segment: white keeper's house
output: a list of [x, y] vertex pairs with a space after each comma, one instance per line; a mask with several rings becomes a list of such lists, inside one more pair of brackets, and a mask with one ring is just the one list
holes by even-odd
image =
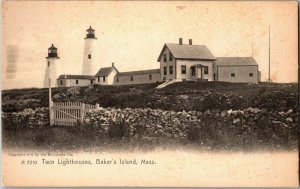
[[91, 43], [90, 41], [96, 42], [94, 30], [90, 27], [87, 31], [87, 35], [85, 39], [85, 47], [83, 67], [89, 67], [88, 71], [89, 75], [66, 75], [60, 75], [57, 79], [57, 87], [84, 86], [96, 84], [105, 85], [128, 85], [149, 83], [164, 82], [162, 85], [169, 83], [176, 82], [193, 80], [198, 81], [218, 81], [242, 83], [256, 83], [260, 82], [260, 73], [257, 63], [253, 57], [215, 57], [209, 49], [204, 45], [192, 45], [192, 39], [189, 39], [189, 44], [183, 44], [182, 38], [179, 38], [179, 44], [169, 43], [164, 44], [157, 60], [160, 64], [158, 69], [143, 70], [126, 72], [120, 72], [115, 66], [113, 62], [111, 67], [103, 67], [98, 70], [93, 71], [90, 69], [91, 63], [96, 64], [93, 60], [95, 49], [89, 46]]

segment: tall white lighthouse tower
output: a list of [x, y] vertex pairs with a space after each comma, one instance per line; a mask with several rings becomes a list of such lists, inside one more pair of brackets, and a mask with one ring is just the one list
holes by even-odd
[[51, 87], [57, 87], [56, 76], [56, 65], [58, 61], [59, 57], [57, 55], [57, 48], [52, 44], [53, 45], [49, 48], [48, 49], [48, 56], [46, 57], [47, 63], [45, 74], [44, 83], [44, 87], [49, 87], [50, 81], [51, 83]]
[[95, 48], [97, 39], [95, 36], [95, 30], [91, 28], [91, 25], [87, 30], [86, 39], [85, 37], [84, 53], [83, 62], [82, 75], [94, 75], [96, 74], [94, 69], [93, 69], [95, 62]]

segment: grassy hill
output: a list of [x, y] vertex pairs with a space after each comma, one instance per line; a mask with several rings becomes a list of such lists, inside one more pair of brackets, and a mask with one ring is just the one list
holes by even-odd
[[[159, 90], [154, 89], [159, 84], [152, 84], [125, 86], [104, 86], [96, 85], [85, 87], [57, 88], [52, 91], [53, 100], [58, 101], [80, 101], [92, 104], [99, 103], [101, 107], [134, 108], [145, 108], [147, 107], [155, 109], [172, 110], [178, 111], [183, 110], [189, 111], [189, 110], [224, 109], [238, 109], [251, 107], [286, 110], [287, 109], [296, 109], [298, 102], [298, 88], [297, 84], [278, 84], [272, 83], [250, 84], [236, 83], [214, 82], [184, 82], [182, 83], [175, 83]], [[18, 89], [16, 90], [8, 90], [2, 91], [2, 109], [6, 112], [10, 112], [21, 111], [26, 108], [48, 107], [48, 89]]]

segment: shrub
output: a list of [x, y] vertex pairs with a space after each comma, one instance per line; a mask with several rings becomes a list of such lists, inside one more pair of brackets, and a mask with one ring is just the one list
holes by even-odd
[[108, 129], [108, 133], [109, 137], [118, 139], [125, 138], [123, 137], [128, 138], [129, 136], [129, 127], [124, 118], [118, 118], [118, 120], [114, 121], [110, 121], [110, 125]]

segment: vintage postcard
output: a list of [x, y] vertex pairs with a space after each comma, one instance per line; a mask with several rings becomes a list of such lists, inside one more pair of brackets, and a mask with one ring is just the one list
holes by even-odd
[[298, 151], [298, 1], [292, 1], [59, 1], [3, 0], [2, 5], [2, 87], [1, 91], [2, 159], [2, 185], [18, 187], [219, 187], [295, 187], [299, 185]]

